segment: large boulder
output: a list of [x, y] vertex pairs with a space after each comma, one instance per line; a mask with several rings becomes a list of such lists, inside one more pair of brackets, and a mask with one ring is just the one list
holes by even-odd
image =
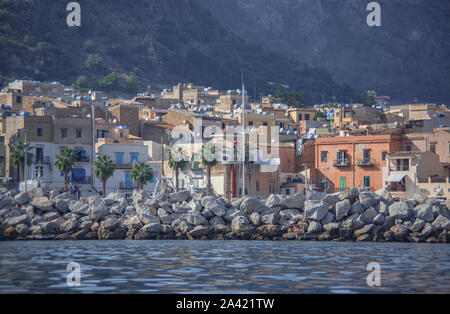
[[350, 188], [352, 189], [346, 190], [344, 191], [339, 193], [339, 199], [342, 200], [348, 199], [353, 203], [358, 200], [359, 194], [359, 193], [358, 189], [354, 188]]
[[313, 221], [311, 223], [310, 221], [307, 231], [307, 233], [317, 233], [322, 231], [323, 230], [322, 226], [319, 222]]
[[409, 226], [409, 230], [414, 233], [420, 233], [424, 227], [426, 223], [424, 220], [417, 218], [411, 226]]
[[432, 224], [434, 227], [442, 229], [448, 231], [450, 231], [450, 220], [446, 217], [442, 215], [439, 215], [434, 221]]
[[69, 210], [73, 213], [83, 215], [89, 215], [90, 213], [90, 209], [89, 204], [86, 204], [86, 203], [74, 200], [70, 200], [72, 201], [69, 201]]
[[209, 234], [210, 232], [210, 228], [206, 226], [197, 226], [187, 233], [193, 238], [196, 239], [198, 239]]
[[353, 203], [351, 208], [350, 213], [351, 215], [355, 214], [359, 214], [358, 215], [364, 212], [364, 208], [359, 201], [355, 201], [357, 202]]
[[215, 215], [220, 217], [224, 216], [226, 212], [226, 208], [223, 202], [214, 197], [210, 196], [205, 197], [201, 199], [201, 204], [204, 208], [209, 210], [210, 211]]
[[268, 224], [269, 225], [264, 225], [257, 228], [257, 232], [264, 237], [268, 238], [272, 238], [273, 237], [278, 236], [281, 234], [281, 230], [279, 226], [278, 225]]
[[380, 214], [379, 214], [374, 217], [372, 222], [376, 225], [382, 225], [384, 223], [385, 219], [384, 215]]
[[250, 226], [249, 225], [249, 221], [246, 216], [241, 215], [234, 218], [231, 224], [232, 230], [235, 232], [247, 231]]
[[17, 204], [21, 206], [29, 202], [30, 200], [30, 195], [28, 193], [22, 192], [14, 196], [14, 199]]
[[419, 204], [425, 204], [427, 202], [428, 198], [427, 196], [422, 193], [416, 193], [414, 196], [414, 201]]
[[69, 210], [69, 199], [57, 198], [54, 202], [54, 207], [62, 214], [64, 214], [68, 212]]
[[378, 198], [376, 193], [368, 191], [364, 191], [359, 194], [359, 201], [363, 207], [365, 209], [370, 208], [368, 207], [375, 206], [378, 202]]
[[184, 191], [181, 191], [173, 193], [170, 194], [170, 202], [175, 203], [183, 203], [183, 202], [188, 200], [191, 196], [191, 195], [190, 191], [186, 190], [182, 190]]
[[188, 223], [193, 225], [196, 226], [204, 225], [208, 227], [209, 223], [207, 219], [201, 215], [194, 212], [191, 212], [187, 214], [186, 219]]
[[256, 212], [255, 212], [251, 214], [249, 218], [250, 222], [255, 226], [259, 226], [261, 222], [261, 215]]
[[304, 203], [304, 198], [303, 194], [298, 193], [290, 196], [286, 196], [281, 199], [280, 206], [287, 209], [303, 209]]
[[362, 213], [363, 221], [367, 223], [371, 223], [378, 214], [378, 213], [374, 207], [371, 207], [364, 211], [363, 215]]
[[330, 194], [326, 195], [323, 200], [326, 203], [330, 205], [334, 206], [339, 202], [340, 202], [347, 199], [345, 199], [341, 200], [340, 198], [341, 192], [336, 192], [338, 193]]
[[266, 209], [265, 205], [262, 201], [255, 197], [245, 197], [241, 204], [240, 205], [240, 209], [244, 214], [245, 215], [249, 215], [254, 212], [261, 213]]
[[24, 214], [22, 215], [9, 218], [4, 221], [4, 224], [9, 227], [10, 226], [14, 226], [20, 224], [31, 224], [31, 220], [29, 216], [26, 214]]
[[354, 235], [357, 237], [358, 237], [362, 235], [371, 233], [375, 227], [373, 224], [368, 224], [370, 225], [366, 225], [363, 227], [354, 231]]
[[414, 216], [427, 222], [431, 222], [434, 221], [435, 218], [433, 213], [432, 206], [429, 204], [420, 204], [414, 208]]
[[309, 201], [320, 201], [324, 199], [327, 195], [326, 193], [321, 192], [314, 190], [310, 189], [312, 190], [308, 190], [306, 194], [306, 200]]
[[326, 215], [328, 211], [328, 205], [321, 201], [311, 201], [309, 200], [305, 202], [305, 208], [304, 206], [306, 220], [307, 219], [311, 219], [317, 221], [321, 221]]
[[267, 224], [274, 225], [278, 223], [279, 219], [279, 215], [277, 213], [273, 213], [271, 214], [265, 215], [261, 217], [261, 220], [262, 224]]
[[282, 199], [285, 197], [282, 195], [271, 194], [266, 201], [265, 205], [269, 208], [273, 208], [276, 207], [281, 206]]
[[30, 203], [33, 207], [44, 212], [52, 211], [53, 210], [54, 202], [53, 200], [50, 200], [46, 197], [36, 197], [38, 198], [34, 198]]
[[406, 202], [398, 201], [393, 203], [393, 204], [389, 206], [389, 215], [392, 217], [402, 219], [406, 219], [410, 216], [411, 212], [410, 208]]
[[349, 199], [345, 199], [345, 200], [337, 202], [336, 205], [336, 220], [339, 221], [348, 215], [349, 212], [352, 206], [351, 203]]
[[68, 232], [72, 231], [76, 228], [77, 224], [77, 220], [76, 217], [73, 217], [62, 224], [59, 229], [63, 232]]
[[138, 212], [138, 216], [141, 222], [145, 225], [151, 224], [154, 223], [160, 223], [159, 219], [158, 218], [154, 216], [144, 212], [140, 212], [139, 214]]

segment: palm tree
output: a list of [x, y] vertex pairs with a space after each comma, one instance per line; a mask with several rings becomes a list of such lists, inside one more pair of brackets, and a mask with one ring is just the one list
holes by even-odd
[[216, 154], [216, 148], [214, 144], [215, 143], [210, 142], [205, 145], [202, 146], [201, 155], [201, 160], [203, 165], [206, 166], [207, 170], [207, 194], [211, 194], [212, 190], [211, 177], [211, 170], [218, 162]]
[[140, 184], [140, 188], [142, 191], [144, 187], [147, 183], [147, 182], [152, 180], [153, 176], [153, 174], [152, 169], [150, 165], [144, 162], [138, 162], [134, 164], [132, 169], [130, 173], [131, 175], [131, 179], [136, 182]]
[[185, 160], [184, 155], [185, 157], [185, 153], [182, 148], [183, 147], [178, 147], [178, 149], [174, 148], [169, 152], [169, 167], [175, 170], [175, 187], [177, 191], [178, 189], [178, 185], [179, 171], [180, 169], [184, 169], [189, 163], [189, 162]]
[[68, 173], [73, 170], [72, 169], [75, 163], [76, 158], [73, 154], [71, 149], [70, 148], [66, 148], [61, 150], [59, 154], [56, 156], [55, 163], [56, 168], [64, 174], [64, 190], [67, 190], [68, 178]]
[[105, 197], [106, 189], [106, 182], [109, 178], [113, 176], [115, 169], [114, 165], [110, 157], [106, 155], [103, 155], [98, 158], [94, 163], [95, 170], [94, 171], [96, 177], [102, 180], [102, 193], [103, 197]]
[[20, 180], [21, 173], [24, 181], [25, 180], [24, 176], [25, 172], [24, 173], [25, 161], [25, 155], [27, 158], [26, 162], [28, 166], [29, 165], [31, 164], [33, 155], [29, 152], [31, 148], [29, 143], [23, 143], [25, 142], [19, 140], [14, 144], [10, 153], [10, 156], [11, 164], [19, 169], [19, 182]]

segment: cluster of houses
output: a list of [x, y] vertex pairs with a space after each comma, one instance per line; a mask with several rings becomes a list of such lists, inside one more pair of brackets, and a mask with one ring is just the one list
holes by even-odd
[[[13, 81], [0, 92], [0, 173], [3, 185], [20, 184], [19, 169], [12, 164], [10, 156], [14, 144], [19, 140], [30, 144], [33, 157], [26, 170], [26, 181], [30, 187], [37, 182], [51, 189], [61, 188], [64, 183], [64, 175], [54, 167], [55, 155], [65, 148], [70, 148], [76, 157], [76, 163], [70, 174], [70, 182], [82, 191], [99, 193], [103, 182], [94, 176], [93, 163], [99, 156], [108, 155], [115, 164], [114, 175], [107, 181], [106, 192], [131, 192], [139, 186], [131, 180], [130, 172], [135, 162], [149, 163], [153, 170], [153, 178], [144, 188], [151, 193], [158, 191], [161, 181], [174, 179], [174, 170], [169, 167], [170, 150], [175, 146], [180, 147], [188, 154], [188, 165], [179, 171], [179, 189], [201, 190], [207, 188], [206, 168], [199, 157], [203, 144], [213, 141], [220, 150], [220, 158], [211, 170], [211, 183], [216, 194], [228, 198], [237, 197], [244, 194], [266, 197], [273, 193], [290, 195], [312, 188], [330, 193], [356, 187], [374, 190], [388, 189], [394, 197], [408, 198], [418, 192], [434, 197], [450, 197], [450, 109], [434, 104], [412, 104], [388, 106], [385, 98], [373, 96], [383, 104], [366, 107], [360, 104], [324, 104], [313, 107], [293, 107], [279, 103], [270, 95], [261, 97], [260, 101], [251, 101], [244, 90], [221, 91], [189, 83], [179, 84], [158, 94], [140, 94], [132, 99], [114, 99], [101, 92], [77, 93], [57, 82]], [[238, 158], [247, 146], [249, 158]]]

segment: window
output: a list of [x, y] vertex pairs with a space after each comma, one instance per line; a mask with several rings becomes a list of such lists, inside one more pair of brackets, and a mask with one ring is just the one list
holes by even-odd
[[321, 152], [321, 162], [327, 162], [327, 152]]
[[382, 160], [385, 161], [387, 156], [387, 152], [382, 152]]
[[345, 151], [341, 151], [337, 152], [337, 160], [340, 161], [344, 161], [346, 159], [346, 155]]
[[[268, 123], [267, 122], [263, 122], [263, 126], [268, 126]], [[449, 144], [449, 148], [450, 150], [450, 146]]]
[[435, 143], [431, 143], [430, 146], [430, 152], [435, 153], [436, 153], [436, 144]]
[[63, 128], [62, 130], [61, 128], [61, 138], [66, 138], [67, 137], [67, 133], [68, 129], [67, 128]]
[[345, 191], [346, 189], [346, 177], [340, 177], [340, 191]]
[[256, 191], [259, 192], [260, 190], [260, 185], [259, 181], [256, 181]]
[[133, 164], [139, 162], [139, 154], [135, 153], [131, 153], [130, 156], [130, 163]]
[[76, 129], [76, 138], [81, 138], [82, 136], [82, 129]]
[[310, 115], [309, 114], [305, 114], [305, 120], [309, 121], [310, 119]]
[[43, 135], [43, 129], [41, 128], [37, 128], [37, 136], [42, 137]]
[[16, 96], [16, 102], [19, 104], [23, 103], [22, 102], [22, 97], [20, 96]]
[[370, 150], [364, 150], [363, 153], [363, 157], [365, 161], [369, 161], [370, 159]]
[[289, 196], [290, 194], [291, 189], [290, 191], [290, 189], [286, 189], [286, 195]]
[[301, 121], [302, 119], [302, 114], [299, 114], [298, 116], [298, 120]]
[[365, 187], [369, 188], [370, 186], [370, 176], [364, 176], [364, 187]]
[[406, 147], [406, 151], [411, 151], [412, 149], [411, 150], [411, 145], [407, 145]]
[[116, 164], [123, 164], [123, 159], [124, 153], [117, 153], [115, 154], [116, 160]]
[[251, 126], [255, 125], [254, 124], [253, 121], [249, 121], [248, 125]]

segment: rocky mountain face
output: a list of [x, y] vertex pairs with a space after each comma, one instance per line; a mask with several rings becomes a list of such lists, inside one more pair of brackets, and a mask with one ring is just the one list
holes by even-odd
[[336, 96], [341, 101], [356, 100], [362, 92], [353, 90], [348, 84], [337, 83], [329, 72], [311, 67], [304, 63], [289, 58], [289, 54], [278, 53], [264, 42], [248, 44], [221, 25], [208, 10], [200, 6], [208, 1], [198, 0], [113, 0], [79, 0], [81, 8], [81, 27], [69, 27], [66, 22], [68, 1], [60, 0], [51, 1], [39, 0], [1, 0], [0, 5], [0, 80], [3, 85], [10, 79], [56, 80], [71, 84], [83, 75], [85, 87], [98, 88], [99, 82], [112, 72], [116, 72], [124, 80], [134, 72], [141, 89], [151, 85], [159, 88], [158, 83], [166, 86], [182, 81], [190, 81], [225, 90], [239, 88], [241, 83], [241, 68], [245, 71], [246, 86], [251, 96], [275, 90], [280, 83], [302, 93], [302, 100], [307, 104], [320, 102], [324, 93], [326, 97]]
[[415, 99], [419, 101], [450, 102], [450, 90], [448, 82], [450, 78], [450, 24], [448, 20], [450, 13], [450, 3], [445, 0], [382, 0], [378, 1], [381, 6], [381, 27], [368, 27], [366, 21], [367, 15], [371, 12], [365, 11], [369, 0], [206, 0], [199, 3], [208, 10], [229, 30], [251, 42], [260, 44], [266, 49], [278, 52], [295, 59], [328, 70], [339, 80], [361, 89], [374, 89], [380, 94], [390, 95], [394, 100], [407, 102]]

